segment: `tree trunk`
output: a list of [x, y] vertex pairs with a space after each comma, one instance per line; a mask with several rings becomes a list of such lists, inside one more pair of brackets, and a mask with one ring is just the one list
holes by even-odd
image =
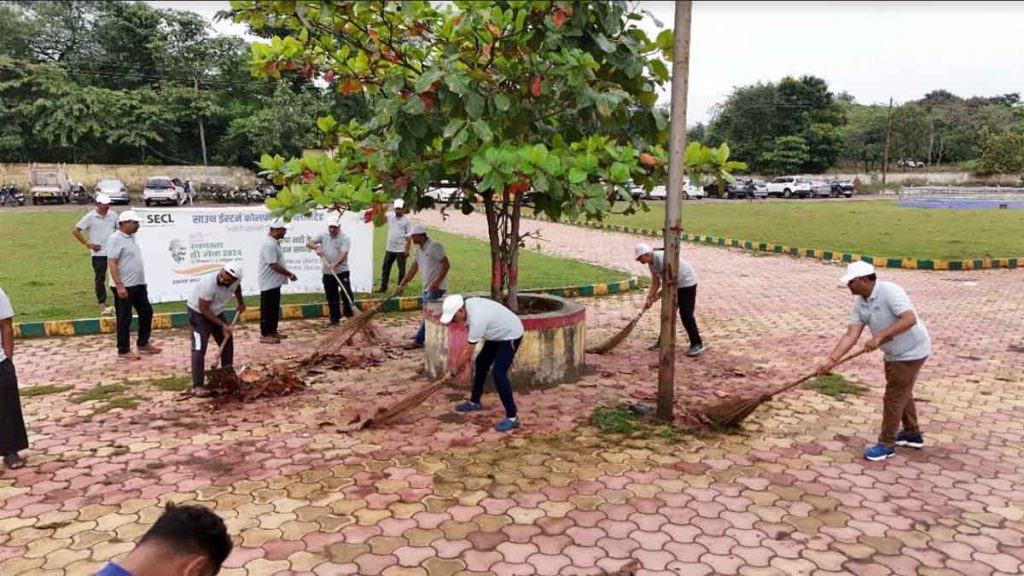
[[513, 201], [511, 220], [511, 237], [508, 239], [510, 243], [507, 272], [508, 290], [506, 304], [512, 311], [518, 313], [518, 265], [522, 195], [522, 192], [516, 194], [512, 201]]
[[491, 276], [491, 298], [497, 301], [500, 296], [502, 282], [501, 267], [501, 246], [497, 215], [493, 197], [493, 192], [488, 192], [484, 197], [485, 212], [487, 223], [492, 271]]
[[[203, 165], [208, 165], [207, 156], [207, 149], [206, 145], [204, 124], [201, 116], [198, 116], [197, 118], [200, 141]], [[199, 87], [198, 76], [194, 76], [194, 85], [197, 96], [199, 93]]]

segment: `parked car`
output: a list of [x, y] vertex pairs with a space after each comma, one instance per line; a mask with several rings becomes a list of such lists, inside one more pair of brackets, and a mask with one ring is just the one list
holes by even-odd
[[851, 198], [854, 193], [855, 189], [852, 181], [846, 180], [830, 180], [829, 183], [831, 190], [831, 196], [835, 198], [840, 196], [844, 196], [847, 198]]
[[142, 194], [145, 205], [150, 206], [156, 204], [166, 203], [174, 205], [180, 204], [184, 194], [184, 188], [180, 185], [175, 183], [173, 178], [165, 176], [151, 177], [147, 179]]
[[427, 191], [424, 195], [431, 198], [440, 203], [446, 203], [450, 201], [453, 196], [461, 196], [462, 192], [458, 187], [448, 183], [442, 183], [441, 185]]
[[806, 198], [811, 195], [811, 185], [809, 180], [794, 176], [782, 176], [774, 179], [767, 185], [767, 192], [769, 196], [773, 196], [785, 198], [790, 198], [795, 197]]
[[130, 204], [130, 198], [129, 191], [126, 185], [118, 179], [104, 179], [98, 181], [94, 187], [93, 196], [101, 193], [106, 194], [111, 200], [111, 204]]
[[[700, 199], [705, 197], [705, 193], [703, 189], [694, 185], [690, 182], [686, 181], [683, 186], [682, 195], [682, 199]], [[665, 200], [667, 197], [667, 186], [661, 185], [653, 188], [650, 193], [645, 196], [646, 199], [655, 200]]]
[[31, 196], [33, 205], [52, 202], [64, 205], [70, 201], [71, 184], [69, 180], [67, 166], [59, 163], [56, 167], [47, 167], [31, 164], [29, 175], [29, 195]]
[[897, 162], [898, 167], [911, 168], [924, 168], [926, 163], [913, 159], [902, 159]]
[[825, 198], [832, 197], [831, 185], [826, 180], [810, 180], [811, 193], [811, 197], [816, 198], [820, 197]]
[[767, 184], [764, 180], [755, 180], [750, 181], [753, 186], [753, 193], [755, 198], [768, 198]]
[[[737, 179], [735, 183], [726, 186], [726, 197], [732, 199], [754, 199], [759, 197], [763, 198], [767, 196], [767, 191], [764, 182], [751, 179]], [[760, 183], [760, 190], [758, 187], [758, 182]]]

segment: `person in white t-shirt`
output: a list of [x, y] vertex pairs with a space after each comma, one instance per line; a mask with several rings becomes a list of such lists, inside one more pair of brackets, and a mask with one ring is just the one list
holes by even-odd
[[398, 265], [398, 276], [400, 280], [404, 278], [406, 273], [406, 262], [410, 249], [410, 242], [408, 235], [412, 225], [411, 221], [405, 212], [403, 199], [396, 199], [393, 204], [394, 210], [387, 214], [387, 239], [386, 250], [383, 262], [381, 281], [379, 292], [387, 292], [389, 284], [391, 269], [396, 261]]
[[[94, 288], [101, 316], [114, 313], [114, 308], [107, 305], [106, 278], [108, 266], [108, 257], [105, 247], [107, 241], [118, 229], [118, 213], [110, 209], [111, 199], [107, 194], [99, 193], [95, 197], [96, 207], [81, 218], [72, 229], [72, 234], [75, 239], [89, 250], [94, 274]], [[83, 231], [88, 233], [88, 239], [83, 235]]]
[[495, 425], [495, 430], [499, 432], [512, 431], [520, 426], [508, 371], [522, 342], [524, 327], [518, 316], [502, 304], [486, 298], [476, 297], [465, 299], [460, 295], [450, 295], [443, 300], [441, 322], [446, 325], [452, 322], [466, 322], [468, 329], [468, 344], [462, 354], [450, 368], [453, 372], [459, 370], [469, 362], [477, 343], [483, 342], [483, 346], [476, 358], [472, 391], [469, 400], [456, 406], [456, 412], [469, 412], [481, 410], [481, 401], [484, 383], [489, 371], [506, 413], [506, 418]]
[[[676, 277], [677, 285], [677, 306], [681, 320], [690, 342], [690, 347], [685, 354], [690, 357], [697, 357], [706, 350], [695, 319], [695, 311], [697, 287], [697, 275], [692, 265], [684, 259], [680, 253]], [[648, 266], [652, 279], [652, 283], [645, 304], [646, 309], [651, 307], [661, 295], [661, 278], [664, 272], [664, 251], [660, 250], [655, 251], [649, 244], [641, 243], [635, 247], [635, 260]], [[658, 341], [649, 349], [657, 349], [660, 345], [660, 336]]]
[[16, 469], [24, 467], [25, 463], [18, 453], [28, 447], [28, 440], [19, 397], [17, 376], [13, 362], [14, 350], [14, 333], [13, 320], [14, 312], [10, 301], [3, 289], [0, 289], [0, 453], [7, 468]]
[[[202, 278], [193, 290], [187, 301], [188, 317], [192, 337], [191, 348], [192, 394], [198, 397], [209, 396], [209, 390], [204, 386], [205, 360], [209, 339], [211, 334], [220, 348], [220, 367], [229, 367], [233, 365], [233, 325], [246, 309], [240, 283], [242, 276], [241, 263], [227, 263], [215, 274], [210, 274]], [[234, 317], [229, 321], [226, 311], [227, 306], [233, 296], [237, 302]]]

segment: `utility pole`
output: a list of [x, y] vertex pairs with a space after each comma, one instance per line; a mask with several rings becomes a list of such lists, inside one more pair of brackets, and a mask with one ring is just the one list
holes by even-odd
[[[208, 165], [207, 158], [207, 150], [205, 136], [204, 124], [201, 116], [197, 117], [202, 156], [204, 166]], [[197, 101], [200, 90], [198, 75], [194, 75], [194, 86], [197, 97]]]
[[887, 174], [888, 168], [892, 125], [893, 113], [893, 100], [891, 96], [890, 99], [888, 113], [886, 136], [885, 143], [883, 161], [882, 181], [883, 187], [886, 183]]
[[656, 416], [660, 421], [671, 422], [673, 417], [675, 376], [675, 334], [677, 299], [677, 279], [681, 226], [681, 199], [685, 169], [685, 161], [688, 78], [692, 0], [675, 1], [674, 36], [674, 47], [672, 69], [669, 164], [669, 183], [666, 201], [664, 236], [665, 242], [660, 321], [661, 327], [659, 362], [657, 407]]

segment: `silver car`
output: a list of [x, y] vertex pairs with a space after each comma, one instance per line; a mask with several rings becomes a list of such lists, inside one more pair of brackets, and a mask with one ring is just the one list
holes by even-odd
[[104, 179], [97, 182], [94, 188], [94, 196], [101, 193], [107, 195], [111, 200], [111, 204], [130, 204], [130, 195], [127, 186], [121, 181], [117, 179]]

